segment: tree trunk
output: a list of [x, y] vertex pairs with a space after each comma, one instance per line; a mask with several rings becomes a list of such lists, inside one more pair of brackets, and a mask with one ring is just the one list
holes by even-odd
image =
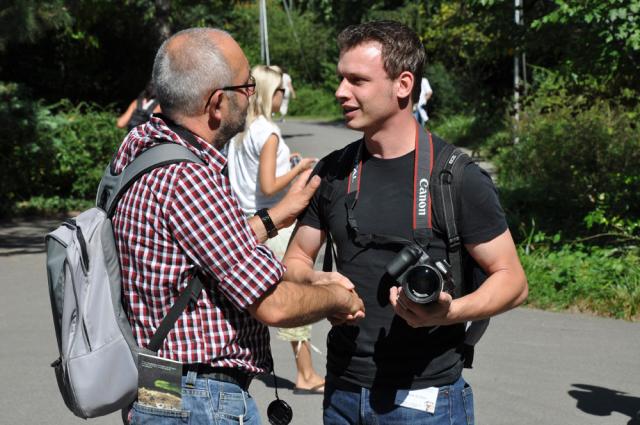
[[171, 36], [170, 14], [171, 8], [171, 0], [155, 0], [155, 7], [156, 11], [155, 15], [156, 19], [156, 26], [158, 41], [158, 45]]

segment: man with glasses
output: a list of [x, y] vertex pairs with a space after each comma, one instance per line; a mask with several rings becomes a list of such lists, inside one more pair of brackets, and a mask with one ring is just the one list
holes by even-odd
[[134, 423], [160, 423], [181, 418], [192, 424], [208, 424], [226, 420], [248, 424], [260, 424], [256, 403], [247, 392], [252, 377], [272, 370], [268, 326], [293, 327], [314, 322], [330, 315], [353, 319], [364, 317], [363, 304], [347, 279], [336, 279], [333, 274], [317, 274], [313, 286], [282, 281], [284, 267], [261, 242], [276, 235], [279, 229], [291, 225], [319, 185], [317, 178], [307, 183], [308, 174], [300, 178], [280, 203], [246, 220], [231, 190], [225, 170], [226, 160], [219, 151], [231, 137], [243, 129], [250, 96], [255, 89], [246, 57], [231, 36], [220, 30], [200, 28], [181, 31], [163, 43], [155, 58], [153, 77], [163, 114], [154, 115], [148, 123], [131, 131], [118, 150], [113, 165], [118, 173], [140, 153], [159, 143], [175, 143], [190, 149], [202, 162], [172, 164], [147, 173], [132, 185], [122, 198], [113, 217], [114, 231], [121, 266], [124, 303], [137, 343], [145, 347], [167, 312], [194, 276], [199, 276], [204, 286], [200, 296], [184, 310], [156, 355], [183, 363], [181, 410], [160, 409], [134, 404], [127, 418]]

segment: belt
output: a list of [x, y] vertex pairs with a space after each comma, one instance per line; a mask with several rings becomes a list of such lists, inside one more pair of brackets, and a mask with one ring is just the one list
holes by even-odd
[[221, 367], [215, 367], [205, 364], [185, 364], [183, 367], [183, 375], [186, 375], [190, 371], [196, 372], [199, 378], [202, 378], [225, 382], [237, 385], [245, 391], [247, 391], [252, 380], [253, 376], [237, 368]]

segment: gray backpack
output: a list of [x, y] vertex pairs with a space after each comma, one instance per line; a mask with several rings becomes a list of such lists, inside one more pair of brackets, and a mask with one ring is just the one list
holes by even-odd
[[121, 300], [121, 273], [111, 220], [118, 201], [124, 193], [138, 178], [156, 168], [179, 162], [203, 162], [185, 147], [172, 143], [165, 143], [150, 148], [133, 161], [120, 175], [114, 175], [109, 165], [102, 178], [98, 191], [96, 206], [71, 219], [65, 220], [60, 227], [46, 236], [47, 268], [48, 282], [55, 329], [60, 357], [52, 363], [61, 393], [67, 407], [76, 415], [83, 418], [97, 417], [125, 408], [136, 399], [137, 392], [137, 355], [141, 352], [152, 353], [158, 350], [166, 336], [191, 300], [199, 296], [203, 286], [197, 277], [192, 280], [163, 320], [146, 349], [137, 346]]

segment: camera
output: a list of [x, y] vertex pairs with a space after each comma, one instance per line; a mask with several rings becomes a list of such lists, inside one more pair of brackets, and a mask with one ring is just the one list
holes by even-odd
[[416, 303], [421, 304], [428, 304], [437, 301], [441, 291], [452, 292], [454, 287], [453, 277], [450, 264], [445, 260], [440, 260], [434, 261], [423, 249], [416, 245], [410, 245], [403, 248], [386, 266], [386, 272], [400, 283], [407, 298]]

